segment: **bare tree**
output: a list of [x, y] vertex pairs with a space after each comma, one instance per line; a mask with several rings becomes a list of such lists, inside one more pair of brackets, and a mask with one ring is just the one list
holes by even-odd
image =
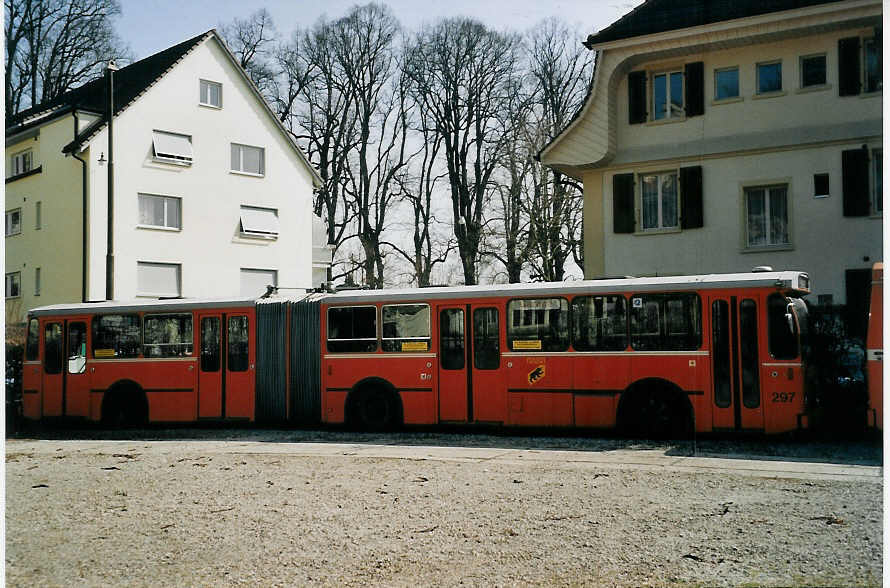
[[[566, 127], [583, 102], [590, 78], [591, 54], [573, 39], [580, 37], [556, 18], [543, 21], [529, 33], [527, 45], [528, 49], [529, 72], [534, 81], [534, 102], [533, 117], [526, 129], [528, 145], [534, 150], [547, 143]], [[564, 279], [566, 262], [570, 257], [583, 266], [583, 238], [581, 234], [582, 187], [557, 170], [537, 165], [531, 170], [535, 177], [533, 190], [527, 202], [529, 221], [529, 240], [534, 254], [529, 258], [534, 271], [531, 278], [547, 281], [560, 281]]]
[[478, 284], [478, 267], [484, 230], [483, 211], [491, 196], [492, 186], [490, 181], [513, 124], [508, 114], [507, 103], [517, 90], [515, 38], [488, 29], [481, 23], [465, 18], [445, 19], [421, 31], [408, 51], [406, 71], [413, 84], [412, 90], [420, 107], [429, 112], [435, 131], [442, 139], [451, 200], [454, 229], [466, 284]]
[[261, 8], [245, 19], [234, 19], [231, 23], [219, 25], [219, 32], [242, 67], [264, 95], [271, 94], [276, 86], [277, 73], [273, 65], [274, 57], [277, 53], [277, 32], [272, 17], [265, 8]]
[[5, 94], [7, 116], [11, 116], [24, 109], [52, 99], [98, 75], [109, 60], [127, 61], [133, 57], [114, 32], [113, 21], [121, 12], [118, 0], [4, 0], [6, 41]]

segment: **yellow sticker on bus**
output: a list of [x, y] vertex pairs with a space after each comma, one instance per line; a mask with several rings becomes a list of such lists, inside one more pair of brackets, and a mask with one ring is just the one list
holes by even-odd
[[112, 358], [116, 356], [115, 349], [95, 349], [94, 352], [94, 358]]
[[428, 347], [427, 348], [428, 343], [425, 341], [403, 341], [401, 344], [401, 351], [427, 351]]
[[515, 350], [542, 350], [542, 344], [541, 340], [517, 340], [512, 342], [512, 348]]

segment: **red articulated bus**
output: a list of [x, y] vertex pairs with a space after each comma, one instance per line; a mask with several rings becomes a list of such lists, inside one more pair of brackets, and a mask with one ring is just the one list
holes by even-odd
[[810, 291], [806, 272], [770, 272], [595, 280], [573, 282], [312, 293], [299, 300], [215, 301], [165, 300], [131, 304], [114, 302], [43, 307], [30, 311], [24, 370], [23, 415], [28, 418], [73, 417], [111, 422], [182, 422], [237, 419], [265, 422], [352, 424], [366, 429], [450, 423], [545, 427], [620, 428], [631, 434], [650, 436], [720, 431], [779, 433], [807, 427], [801, 337], [806, 334], [807, 312], [801, 297]]

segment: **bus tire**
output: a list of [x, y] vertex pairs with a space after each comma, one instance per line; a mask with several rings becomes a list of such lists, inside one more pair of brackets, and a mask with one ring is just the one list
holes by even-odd
[[618, 413], [618, 424], [621, 431], [625, 436], [636, 438], [659, 439], [677, 439], [689, 437], [693, 425], [692, 408], [688, 398], [679, 388], [665, 381], [653, 380], [638, 383], [627, 390], [621, 397]]
[[111, 428], [124, 428], [141, 426], [146, 424], [148, 420], [148, 405], [146, 395], [138, 385], [132, 382], [124, 382], [113, 385], [104, 395], [102, 406], [102, 425]]
[[396, 391], [384, 381], [373, 380], [359, 385], [353, 392], [349, 402], [352, 422], [365, 431], [380, 431], [391, 430], [402, 423], [402, 411], [401, 402]]

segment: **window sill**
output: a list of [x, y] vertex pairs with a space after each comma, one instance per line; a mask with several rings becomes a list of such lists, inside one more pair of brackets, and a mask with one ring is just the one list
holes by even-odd
[[656, 120], [650, 120], [644, 123], [646, 127], [647, 126], [658, 126], [668, 124], [684, 122], [686, 121], [686, 115], [680, 116], [660, 119]]
[[772, 245], [752, 247], [746, 247], [741, 249], [740, 253], [746, 254], [749, 253], [777, 252], [784, 251], [790, 251], [794, 249], [793, 244], [784, 244], [782, 245]]
[[250, 172], [247, 172], [235, 170], [230, 170], [231, 175], [232, 174], [250, 177], [263, 178], [265, 174], [258, 174]]
[[42, 172], [42, 165], [25, 172], [12, 176], [5, 178], [5, 185], [15, 181], [37, 174]]
[[182, 230], [180, 226], [179, 228], [173, 227], [157, 226], [153, 225], [137, 224], [136, 227], [137, 229], [152, 230], [170, 232], [181, 232]]
[[6, 238], [17, 236], [22, 234], [21, 230], [20, 232], [19, 230], [18, 232], [6, 234], [5, 237], [8, 237]]
[[787, 91], [782, 90], [780, 91], [771, 92], [765, 93], [759, 93], [752, 96], [752, 99], [756, 100], [767, 99], [785, 96]]
[[830, 90], [833, 86], [827, 83], [825, 84], [816, 85], [812, 86], [802, 87], [795, 91], [798, 94], [803, 94], [823, 91]]
[[711, 101], [711, 106], [716, 106], [726, 104], [732, 104], [736, 103], [743, 102], [744, 98], [740, 96], [731, 97], [720, 99], [715, 99]]
[[214, 110], [221, 110], [223, 106], [219, 106], [207, 103], [200, 103], [199, 101], [199, 106], [202, 107]]
[[178, 166], [183, 167], [191, 167], [193, 162], [191, 161], [187, 161], [172, 159], [157, 157], [152, 157], [152, 161], [155, 163], [165, 164]]
[[635, 231], [633, 235], [637, 236], [661, 235], [666, 234], [674, 234], [682, 232], [682, 230], [680, 227], [673, 228], [647, 229]]
[[882, 95], [882, 90], [876, 90], [878, 91], [868, 92], [863, 92], [859, 94], [859, 97], [864, 99], [869, 98], [878, 97]]

